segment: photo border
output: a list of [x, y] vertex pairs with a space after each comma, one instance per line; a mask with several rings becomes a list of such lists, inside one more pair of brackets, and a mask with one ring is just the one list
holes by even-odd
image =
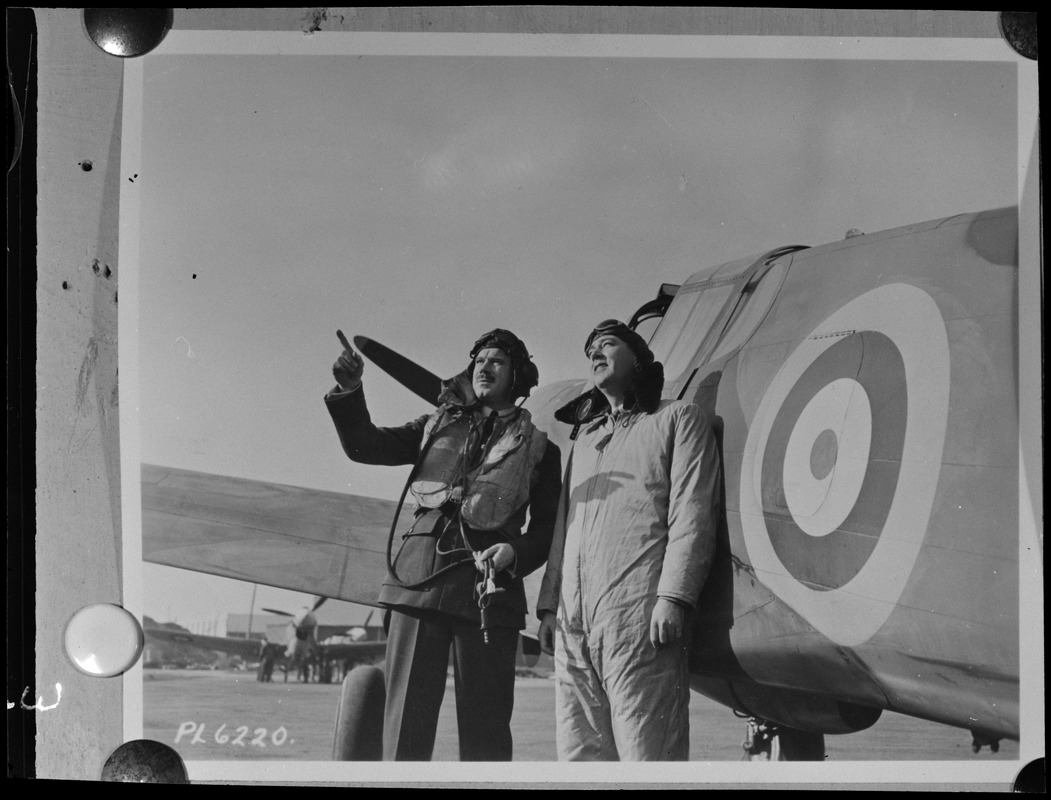
[[[887, 783], [887, 775], [908, 772], [908, 779], [894, 781], [898, 785], [1011, 783], [1027, 761], [1043, 757], [1043, 646], [1042, 557], [1031, 570], [1020, 569], [1042, 551], [1042, 453], [1031, 451], [1041, 442], [1040, 371], [1029, 369], [1041, 359], [1041, 286], [1039, 269], [1033, 274], [1025, 266], [1041, 264], [1037, 122], [1037, 65], [1018, 56], [996, 39], [952, 39], [670, 35], [318, 32], [306, 37], [300, 32], [172, 31], [152, 55], [125, 61], [121, 156], [122, 174], [133, 174], [141, 156], [141, 108], [145, 60], [164, 55], [275, 53], [290, 55], [417, 55], [645, 58], [723, 58], [1006, 61], [1018, 64], [1019, 242], [1019, 467], [1020, 583], [1019, 614], [1021, 658], [1021, 736], [1018, 762], [847, 762], [816, 764], [780, 762], [759, 767], [733, 762], [649, 765], [567, 764], [557, 762], [461, 765], [448, 762], [425, 764], [348, 764], [344, 762], [187, 761], [190, 780], [283, 783], [395, 783], [526, 784], [539, 780], [567, 784], [657, 783], [747, 785], [762, 783], [870, 785]], [[138, 397], [138, 346], [138, 185], [122, 180], [120, 201], [119, 278], [120, 449], [122, 482], [123, 592], [125, 608], [141, 618], [143, 604]], [[142, 663], [123, 674], [125, 742], [142, 736]]]

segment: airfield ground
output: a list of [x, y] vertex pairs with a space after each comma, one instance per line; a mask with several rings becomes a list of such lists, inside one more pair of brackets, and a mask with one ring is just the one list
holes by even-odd
[[[143, 681], [143, 737], [172, 745], [186, 761], [219, 760], [291, 760], [330, 761], [339, 684], [284, 683], [279, 671], [273, 683], [258, 683], [253, 672], [192, 671], [147, 669]], [[1019, 743], [1002, 740], [998, 754], [986, 749], [973, 755], [969, 732], [886, 712], [872, 729], [855, 734], [825, 737], [828, 761], [968, 761], [1017, 760]], [[554, 681], [549, 677], [519, 677], [516, 686], [516, 702], [513, 729], [516, 761], [554, 761]], [[695, 693], [691, 697], [691, 761], [741, 761], [746, 723], [727, 709]], [[453, 689], [450, 679], [442, 709], [434, 760], [455, 762], [458, 757]]]

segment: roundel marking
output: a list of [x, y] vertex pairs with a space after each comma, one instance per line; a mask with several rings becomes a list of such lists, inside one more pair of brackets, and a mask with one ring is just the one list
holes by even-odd
[[811, 473], [816, 480], [822, 480], [829, 475], [835, 463], [835, 459], [838, 446], [838, 440], [834, 432], [826, 427], [815, 439], [811, 449], [810, 462]]
[[[857, 575], [875, 548], [895, 493], [883, 489], [895, 484], [901, 459], [907, 413], [907, 387], [901, 355], [887, 336], [872, 330], [841, 337], [811, 363], [784, 400], [766, 445], [762, 473], [764, 495], [784, 496], [788, 511], [763, 503], [768, 517], [773, 514], [771, 542], [780, 560], [794, 577], [820, 591], [841, 587]], [[816, 437], [827, 431], [838, 434], [836, 453], [825, 453], [826, 460], [836, 459], [829, 477], [815, 481], [809, 465]], [[839, 377], [845, 365], [859, 364], [855, 377]]]
[[834, 642], [850, 646], [866, 641], [883, 625], [900, 597], [921, 548], [934, 500], [948, 416], [949, 348], [944, 324], [935, 300], [919, 288], [905, 284], [889, 284], [866, 293], [847, 303], [817, 326], [788, 357], [766, 389], [750, 426], [742, 461], [740, 493], [742, 529], [749, 557], [758, 576], [775, 594]]
[[[817, 392], [803, 410], [791, 428], [780, 471], [789, 513], [802, 532], [813, 537], [823, 537], [832, 533], [846, 518], [858, 497], [864, 478], [868, 459], [872, 421], [870, 408], [864, 388], [856, 381], [837, 379]], [[838, 435], [828, 424], [841, 415]]]

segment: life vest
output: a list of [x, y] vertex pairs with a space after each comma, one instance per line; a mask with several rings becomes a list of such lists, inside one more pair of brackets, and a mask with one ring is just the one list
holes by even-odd
[[548, 437], [533, 425], [528, 411], [521, 409], [498, 436], [490, 439], [481, 462], [466, 474], [466, 493], [462, 485], [464, 448], [470, 429], [470, 415], [453, 416], [444, 407], [431, 416], [424, 428], [421, 449], [424, 458], [418, 467], [410, 488], [419, 505], [428, 508], [438, 508], [451, 501], [460, 503], [461, 518], [476, 530], [496, 530], [503, 526], [514, 513], [528, 502], [535, 468], [544, 454]]

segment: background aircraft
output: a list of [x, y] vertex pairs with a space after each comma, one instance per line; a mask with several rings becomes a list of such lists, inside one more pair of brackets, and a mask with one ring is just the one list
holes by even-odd
[[[352, 628], [344, 636], [331, 635], [320, 641], [315, 641], [310, 652], [297, 653], [294, 646], [298, 639], [295, 633], [309, 614], [281, 612], [265, 609], [274, 613], [286, 613], [293, 618], [284, 637], [267, 636], [266, 645], [269, 651], [270, 664], [283, 670], [287, 682], [288, 672], [299, 673], [303, 680], [315, 680], [326, 683], [339, 678], [357, 664], [369, 664], [383, 659], [386, 646], [385, 641], [366, 641], [364, 628]], [[159, 625], [147, 618], [143, 627], [146, 643], [154, 645], [159, 651], [153, 659], [159, 663], [173, 663], [185, 666], [194, 663], [209, 663], [202, 658], [201, 653], [219, 653], [239, 657], [247, 662], [259, 662], [263, 660], [263, 641], [258, 639], [195, 634], [174, 624]]]
[[[808, 248], [791, 246], [697, 272], [680, 285], [666, 284], [632, 319], [647, 333], [666, 374], [664, 397], [691, 399], [711, 414], [726, 470], [722, 522], [715, 565], [700, 597], [691, 656], [692, 688], [742, 713], [776, 725], [783, 758], [821, 758], [824, 735], [863, 730], [889, 710], [970, 730], [979, 744], [1019, 738], [1017, 209], [1007, 208], [937, 220]], [[149, 561], [364, 603], [375, 602], [394, 503], [369, 498], [143, 465], [143, 557]], [[584, 381], [566, 381], [540, 388], [525, 404], [567, 455], [569, 428], [554, 421], [552, 412], [587, 388]], [[404, 365], [398, 378], [425, 396], [429, 372]]]

